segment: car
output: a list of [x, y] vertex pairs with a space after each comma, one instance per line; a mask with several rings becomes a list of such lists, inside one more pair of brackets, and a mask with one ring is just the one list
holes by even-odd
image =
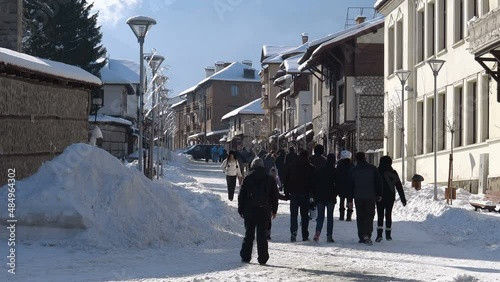
[[[217, 146], [217, 144], [196, 144], [198, 145], [194, 145], [188, 148], [184, 153], [187, 154], [191, 155], [193, 158], [194, 159], [202, 159], [206, 158], [206, 152], [207, 148], [209, 148], [210, 152], [213, 146]], [[210, 154], [210, 159], [211, 157], [211, 153]]]

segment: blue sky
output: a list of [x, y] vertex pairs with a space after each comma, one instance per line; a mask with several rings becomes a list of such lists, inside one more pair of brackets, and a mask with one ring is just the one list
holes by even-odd
[[148, 52], [154, 49], [166, 58], [164, 65], [168, 65], [169, 69], [166, 73], [170, 79], [167, 87], [173, 90], [174, 95], [194, 85], [204, 78], [204, 67], [212, 64], [216, 61], [233, 61], [252, 60], [254, 68], [260, 70], [260, 54], [263, 45], [300, 45], [302, 32], [307, 32], [311, 41], [337, 31], [344, 29], [348, 7], [373, 7], [375, 0], [148, 0], [95, 0], [95, 9], [100, 11], [100, 24], [108, 54], [112, 58], [139, 61], [139, 46], [135, 37], [126, 23], [127, 18], [138, 14], [155, 18], [158, 22], [147, 35], [143, 51]]

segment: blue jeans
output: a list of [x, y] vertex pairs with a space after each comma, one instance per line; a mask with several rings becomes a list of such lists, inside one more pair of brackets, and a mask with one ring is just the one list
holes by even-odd
[[316, 221], [317, 221], [316, 226], [316, 231], [321, 231], [323, 226], [325, 215], [325, 208], [326, 206], [327, 216], [327, 236], [332, 236], [333, 230], [333, 216], [335, 203], [333, 202], [324, 203], [322, 202], [318, 202], [317, 205], [317, 213], [318, 213]]
[[309, 221], [309, 194], [305, 193], [292, 193], [290, 196], [290, 205], [291, 223], [290, 228], [291, 234], [297, 234], [298, 224], [298, 218], [299, 210], [300, 208], [301, 222], [301, 230], [303, 239], [308, 239], [309, 235], [308, 229]]

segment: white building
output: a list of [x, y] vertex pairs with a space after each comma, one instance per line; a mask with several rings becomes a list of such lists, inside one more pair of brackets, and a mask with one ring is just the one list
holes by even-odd
[[[380, 0], [375, 3], [375, 8], [385, 16], [385, 122], [385, 140], [384, 145], [386, 152], [394, 158], [394, 168], [401, 173], [401, 93], [402, 85], [394, 71], [402, 69], [411, 71], [404, 97], [404, 110], [405, 177], [408, 181], [414, 173], [420, 174], [431, 184], [434, 180], [434, 150], [437, 150], [437, 182], [443, 184], [448, 181], [449, 167], [449, 155], [453, 147], [453, 179], [456, 187], [469, 187], [473, 193], [480, 187], [479, 192], [483, 192], [488, 188], [500, 186], [500, 167], [495, 165], [494, 160], [500, 159], [500, 129], [495, 123], [500, 112], [500, 106], [495, 100], [497, 84], [476, 60], [469, 50], [469, 21], [475, 17], [480, 18], [487, 17], [493, 13], [498, 14], [499, 0], [422, 0], [418, 1], [400, 0]], [[426, 62], [431, 59], [446, 60], [437, 77], [437, 104], [434, 94], [434, 77], [430, 67]], [[435, 103], [438, 109], [437, 130], [433, 128], [434, 108]], [[454, 125], [454, 135], [450, 132], [448, 124]], [[438, 145], [435, 149], [432, 141], [437, 138]], [[488, 158], [492, 165], [488, 166]]]

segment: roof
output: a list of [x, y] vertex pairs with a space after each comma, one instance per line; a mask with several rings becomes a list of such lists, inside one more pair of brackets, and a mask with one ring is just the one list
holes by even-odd
[[250, 115], [254, 114], [257, 115], [263, 115], [264, 111], [261, 106], [261, 98], [259, 98], [255, 100], [236, 109], [224, 115], [221, 119], [221, 121], [229, 118], [234, 116], [247, 114]]
[[352, 27], [343, 31], [343, 32], [337, 34], [337, 36], [326, 41], [321, 44], [311, 52], [307, 52], [311, 55], [305, 61], [304, 58], [306, 58], [306, 54], [297, 62], [301, 63], [298, 69], [302, 71], [307, 69], [310, 65], [313, 59], [318, 57], [326, 50], [334, 47], [347, 41], [352, 39], [374, 31], [379, 29], [383, 27], [385, 21], [383, 17], [380, 17], [363, 23]]
[[309, 42], [307, 42], [299, 46], [294, 47], [284, 50], [284, 51], [274, 55], [267, 58], [262, 61], [263, 64], [274, 63], [280, 63], [284, 60], [290, 57], [298, 54], [302, 54], [306, 51], [309, 46]]
[[276, 95], [276, 99], [281, 99], [283, 97], [287, 96], [290, 92], [290, 88], [287, 88], [283, 90]]
[[300, 54], [291, 57], [283, 61], [283, 66], [287, 74], [296, 74], [304, 72], [311, 72], [307, 70], [301, 71], [303, 72], [299, 71], [299, 65], [298, 61], [302, 56], [302, 54]]
[[10, 66], [21, 71], [25, 71], [31, 73], [36, 73], [68, 80], [78, 82], [82, 82], [95, 85], [101, 85], [101, 80], [97, 77], [79, 67], [51, 60], [43, 59], [4, 48], [0, 48], [0, 65]]
[[[116, 123], [126, 125], [128, 126], [132, 126], [132, 122], [128, 120], [122, 118], [114, 117], [106, 115], [99, 115], [98, 113], [97, 117], [97, 122], [104, 123]], [[96, 120], [96, 119], [95, 115], [89, 115], [88, 117], [88, 121], [93, 122]]]
[[374, 5], [374, 8], [377, 9], [384, 4], [390, 0], [377, 0]]
[[221, 129], [223, 130], [218, 130], [207, 132], [206, 136], [208, 137], [213, 135], [217, 135], [224, 134], [229, 132], [229, 129]]
[[172, 109], [177, 107], [187, 102], [187, 100], [183, 100], [181, 101], [176, 103], [171, 106]]
[[[204, 79], [197, 84], [181, 92], [178, 96], [186, 94], [194, 91], [199, 87], [205, 83], [209, 81], [221, 81], [244, 82], [256, 82], [260, 83], [260, 76], [256, 73], [255, 69], [245, 64], [238, 62], [233, 62], [228, 66], [223, 69]], [[244, 69], [250, 69], [254, 70], [254, 78], [248, 78], [244, 77]]]
[[101, 79], [103, 84], [139, 84], [140, 80], [140, 65], [132, 61], [121, 59], [108, 59], [106, 64], [100, 71]]
[[265, 45], [262, 47], [262, 51], [261, 62], [266, 58], [277, 55], [286, 51], [292, 49], [296, 48], [296, 46], [277, 46]]

